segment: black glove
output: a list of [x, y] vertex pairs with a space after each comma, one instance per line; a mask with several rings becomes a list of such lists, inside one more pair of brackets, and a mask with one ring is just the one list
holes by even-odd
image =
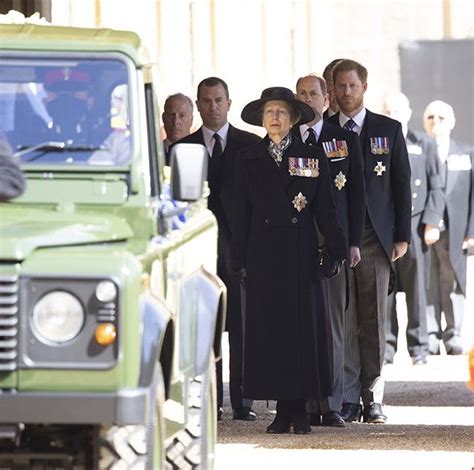
[[326, 278], [330, 278], [339, 274], [342, 268], [344, 261], [344, 260], [339, 259], [335, 259], [334, 261], [333, 259], [331, 265], [327, 267], [324, 273], [324, 274]]
[[318, 251], [318, 261], [319, 269], [321, 277], [328, 278], [338, 275], [342, 268], [344, 260], [340, 259], [333, 259], [328, 252], [325, 246], [321, 246]]

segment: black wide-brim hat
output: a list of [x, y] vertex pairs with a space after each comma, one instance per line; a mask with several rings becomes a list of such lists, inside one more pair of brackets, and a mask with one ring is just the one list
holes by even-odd
[[262, 91], [260, 99], [248, 103], [243, 109], [241, 113], [241, 118], [247, 123], [258, 126], [262, 126], [262, 109], [265, 103], [269, 101], [280, 100], [288, 103], [302, 115], [296, 124], [303, 124], [313, 120], [315, 118], [315, 114], [312, 108], [307, 104], [296, 99], [294, 94], [290, 89], [283, 87], [270, 87]]

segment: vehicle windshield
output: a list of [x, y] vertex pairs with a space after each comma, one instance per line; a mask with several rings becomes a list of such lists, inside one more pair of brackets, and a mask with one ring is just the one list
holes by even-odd
[[129, 163], [133, 146], [129, 108], [129, 78], [126, 64], [119, 59], [55, 59], [7, 58], [0, 58], [0, 138], [8, 142], [16, 156], [23, 165], [52, 165], [85, 166], [110, 165], [123, 166]]

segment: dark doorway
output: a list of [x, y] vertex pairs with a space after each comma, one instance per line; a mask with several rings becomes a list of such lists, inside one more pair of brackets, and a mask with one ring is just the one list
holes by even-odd
[[442, 100], [453, 106], [456, 117], [456, 125], [452, 133], [454, 139], [474, 146], [474, 39], [465, 39], [461, 40], [434, 40], [404, 41], [400, 45], [401, 90], [409, 98], [413, 112], [410, 125], [414, 129], [423, 130], [422, 118], [423, 112], [429, 102], [436, 100]]

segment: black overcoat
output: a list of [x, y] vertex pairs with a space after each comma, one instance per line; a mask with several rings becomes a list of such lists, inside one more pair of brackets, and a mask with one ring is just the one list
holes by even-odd
[[462, 249], [462, 244], [465, 237], [474, 237], [474, 181], [473, 156], [472, 149], [457, 143], [451, 139], [446, 166], [445, 198], [449, 232], [449, 257], [459, 286], [463, 294], [466, 295], [467, 255], [467, 251]]
[[[241, 130], [229, 124], [226, 146], [218, 162], [209, 157], [208, 178], [210, 193], [208, 201], [208, 206], [215, 216], [218, 223], [218, 252], [217, 273], [227, 287], [228, 293], [226, 329], [232, 329], [235, 321], [240, 324], [234, 327], [239, 330], [241, 321], [240, 286], [237, 278], [232, 272], [230, 265], [230, 240], [231, 236], [230, 223], [230, 215], [232, 211], [232, 202], [234, 178], [234, 172], [236, 157], [239, 150], [259, 142], [262, 138], [255, 134]], [[197, 143], [205, 145], [202, 128], [182, 139], [177, 143]]]
[[[245, 397], [256, 399], [317, 399], [320, 393], [329, 393], [331, 372], [328, 357], [327, 330], [317, 263], [318, 242], [315, 221], [323, 235], [333, 257], [344, 259], [346, 254], [346, 242], [337, 218], [326, 157], [321, 149], [303, 144], [299, 138], [294, 137], [279, 167], [267, 152], [268, 138], [259, 143], [240, 152], [237, 159], [232, 232], [232, 260], [234, 269], [246, 268], [247, 294], [245, 331], [243, 392]], [[288, 169], [288, 157], [317, 158], [319, 165], [319, 176], [291, 176]], [[300, 213], [294, 206], [293, 200], [299, 193], [308, 201]]]

